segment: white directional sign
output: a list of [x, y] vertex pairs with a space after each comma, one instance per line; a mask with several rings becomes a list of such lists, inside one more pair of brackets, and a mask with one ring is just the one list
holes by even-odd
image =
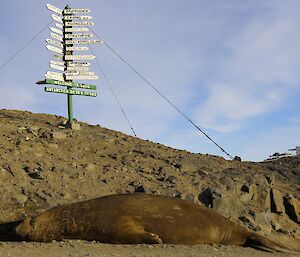
[[73, 71], [71, 70], [76, 71], [87, 71], [90, 69], [88, 67], [76, 66], [70, 66], [72, 67], [67, 67], [68, 72], [69, 71]]
[[51, 27], [50, 29], [51, 31], [61, 35], [63, 35], [63, 31], [56, 28]]
[[54, 61], [50, 61], [50, 64], [57, 65], [65, 66], [64, 65], [66, 64], [64, 62]]
[[76, 47], [72, 46], [74, 47], [66, 47], [66, 51], [87, 51], [90, 49], [87, 47], [83, 47], [85, 46], [80, 47]]
[[63, 29], [63, 25], [59, 23], [54, 24], [57, 25], [55, 26], [61, 29]]
[[73, 76], [66, 76], [66, 79], [69, 80], [97, 80], [99, 77], [95, 75], [96, 76], [85, 76], [75, 75]]
[[46, 42], [50, 44], [52, 44], [59, 47], [63, 48], [63, 44], [60, 43], [54, 40], [50, 39], [46, 39]]
[[66, 22], [65, 25], [68, 26], [92, 26], [95, 24], [92, 22]]
[[65, 28], [65, 32], [88, 32], [89, 30], [89, 28], [85, 27], [72, 27], [70, 28]]
[[88, 9], [65, 9], [64, 12], [64, 14], [71, 14], [84, 13], [88, 13], [91, 11]]
[[68, 44], [102, 44], [105, 42], [102, 40], [66, 40], [65, 43]]
[[72, 67], [87, 67], [91, 65], [91, 63], [87, 62], [80, 62], [72, 61], [74, 62], [69, 62], [69, 65]]
[[58, 22], [63, 23], [63, 21], [61, 17], [57, 15], [53, 14], [52, 15], [52, 19]]
[[60, 15], [64, 14], [63, 13], [63, 11], [59, 8], [52, 5], [48, 3], [46, 5], [48, 9]]
[[79, 75], [82, 76], [94, 76], [95, 74], [95, 72], [85, 71], [79, 71]]
[[90, 20], [94, 17], [90, 16], [79, 16], [67, 15], [69, 16], [64, 16], [64, 20]]
[[66, 33], [65, 38], [89, 38], [93, 37], [93, 34], [67, 34]]
[[62, 71], [64, 71], [66, 69], [62, 66], [61, 66], [53, 64], [50, 63], [50, 67], [57, 70]]
[[79, 71], [74, 71], [68, 70], [64, 73], [67, 75], [79, 75]]
[[62, 42], [63, 40], [64, 39], [60, 36], [54, 33], [50, 33], [51, 37], [58, 40]]
[[55, 59], [59, 60], [63, 60], [63, 56], [58, 54], [55, 54], [53, 55]]
[[92, 55], [65, 55], [65, 60], [91, 60], [96, 59], [96, 56]]
[[45, 77], [49, 79], [59, 80], [60, 81], [64, 81], [64, 78], [59, 76], [52, 75], [48, 74], [45, 74]]
[[59, 48], [49, 45], [45, 46], [47, 47], [47, 49], [56, 53], [63, 54], [63, 50]]
[[49, 75], [60, 77], [63, 77], [63, 74], [58, 72], [49, 71], [48, 70], [46, 74]]

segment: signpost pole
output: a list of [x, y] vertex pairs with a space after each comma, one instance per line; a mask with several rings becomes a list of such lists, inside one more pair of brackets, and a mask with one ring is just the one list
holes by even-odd
[[[72, 32], [66, 32], [66, 28], [69, 28], [73, 26], [66, 26], [66, 22], [68, 22], [64, 19], [63, 18], [64, 26], [63, 34], [64, 46], [64, 55], [65, 69], [70, 66], [70, 61], [66, 60], [66, 55], [72, 55], [73, 52], [71, 51], [67, 51], [65, 42], [66, 40], [66, 34], [72, 34]], [[73, 101], [72, 94], [67, 93], [69, 94], [67, 95], [68, 111], [68, 121], [67, 126], [72, 127], [73, 121]], [[65, 10], [70, 9], [72, 9], [67, 5], [65, 8]], [[72, 82], [72, 80], [67, 80], [65, 75], [65, 81], [70, 82]], [[73, 88], [68, 86], [67, 88], [69, 89]], [[64, 18], [65, 14], [63, 11], [63, 16]]]

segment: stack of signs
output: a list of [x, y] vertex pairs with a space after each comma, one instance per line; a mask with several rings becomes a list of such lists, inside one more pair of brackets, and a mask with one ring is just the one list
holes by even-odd
[[47, 44], [46, 46], [48, 50], [52, 52], [55, 60], [51, 60], [49, 64], [53, 71], [48, 71], [45, 75], [46, 79], [37, 83], [39, 84], [51, 84], [59, 86], [66, 86], [66, 89], [58, 88], [45, 87], [45, 92], [51, 92], [75, 95], [93, 96], [95, 97], [98, 93], [79, 91], [72, 88], [79, 88], [92, 90], [96, 90], [96, 86], [72, 82], [75, 80], [95, 80], [99, 78], [95, 73], [88, 70], [91, 63], [86, 61], [93, 60], [97, 57], [95, 55], [79, 54], [89, 50], [88, 44], [102, 44], [103, 40], [92, 39], [94, 35], [90, 31], [88, 27], [94, 25], [94, 23], [90, 21], [93, 17], [85, 15], [91, 11], [88, 9], [71, 9], [68, 6], [63, 10], [48, 3], [47, 8], [53, 12], [52, 19], [56, 22], [55, 27], [51, 27], [50, 38], [46, 39]]

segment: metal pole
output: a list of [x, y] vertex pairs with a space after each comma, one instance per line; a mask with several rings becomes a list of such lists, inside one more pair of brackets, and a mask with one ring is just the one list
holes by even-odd
[[[67, 126], [72, 127], [73, 121], [73, 103], [72, 94], [68, 94], [67, 96], [68, 110], [68, 119]], [[72, 55], [73, 52], [71, 51], [66, 52], [66, 46], [65, 42], [66, 40], [65, 35], [68, 34], [73, 34], [71, 33], [66, 33], [65, 28], [69, 28], [71, 26], [66, 26], [66, 21], [64, 18], [65, 14], [63, 12], [63, 24], [64, 22], [63, 31], [63, 37], [64, 43], [63, 41], [64, 49], [64, 55]], [[68, 66], [69, 68], [70, 62], [71, 61], [67, 61], [64, 56], [65, 69], [66, 71]], [[65, 8], [66, 9], [71, 9], [68, 4]], [[72, 82], [72, 80], [67, 80], [65, 76], [65, 81]], [[73, 88], [68, 86], [67, 88], [69, 89]]]

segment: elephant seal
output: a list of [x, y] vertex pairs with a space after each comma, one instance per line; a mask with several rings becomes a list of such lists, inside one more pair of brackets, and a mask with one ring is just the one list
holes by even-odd
[[163, 196], [138, 193], [136, 194], [123, 194], [106, 196], [99, 198], [55, 207], [32, 218], [28, 217], [20, 224], [16, 228], [16, 234], [26, 240], [33, 241], [47, 241], [67, 239], [71, 239], [94, 240], [105, 243], [128, 244], [139, 244], [143, 243], [150, 244], [162, 243], [175, 244], [223, 244], [243, 246], [248, 246], [269, 251], [287, 251], [290, 250], [279, 244], [248, 230], [224, 217], [210, 209], [176, 198]]

